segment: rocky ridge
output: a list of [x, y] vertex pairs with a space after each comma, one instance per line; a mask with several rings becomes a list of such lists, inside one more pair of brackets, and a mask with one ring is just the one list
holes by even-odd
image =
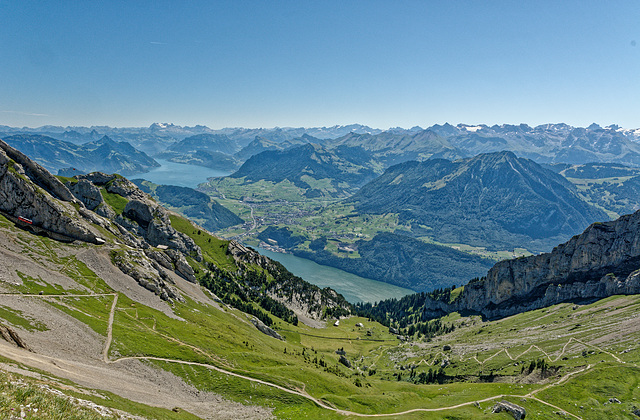
[[612, 221], [592, 224], [581, 234], [558, 246], [551, 252], [533, 256], [501, 261], [489, 270], [486, 277], [469, 282], [460, 295], [452, 304], [426, 298], [425, 311], [434, 315], [445, 312], [470, 310], [481, 313], [490, 318], [502, 317], [548, 306], [565, 301], [580, 299], [602, 298], [617, 294], [640, 294], [640, 211]]
[[34, 228], [61, 235], [69, 238], [97, 244], [101, 242], [98, 232], [82, 219], [81, 211], [84, 207], [62, 183], [45, 169], [0, 139], [0, 210], [9, 216], [15, 219], [19, 217], [30, 220]]
[[344, 311], [348, 312], [349, 305], [343, 297], [330, 288], [323, 289], [305, 282], [300, 278], [291, 274], [280, 264], [260, 254], [251, 248], [232, 240], [228, 245], [228, 254], [232, 256], [240, 268], [244, 272], [247, 265], [259, 266], [278, 280], [271, 283], [264, 289], [269, 297], [283, 304], [295, 313], [297, 317], [308, 320], [319, 321], [326, 317], [325, 311], [340, 313]]
[[[182, 300], [181, 292], [176, 286], [174, 273], [192, 283], [198, 283], [195, 270], [190, 264], [197, 264], [199, 273], [204, 275], [217, 273], [229, 280], [237, 281], [238, 293], [251, 295], [255, 302], [265, 306], [266, 310], [291, 322], [295, 319], [294, 312], [313, 320], [323, 317], [325, 309], [331, 313], [349, 311], [350, 306], [341, 295], [311, 285], [294, 276], [277, 263], [236, 242], [224, 245], [236, 266], [232, 271], [224, 272], [210, 261], [204, 262], [201, 248], [187, 235], [175, 229], [171, 223], [170, 212], [130, 181], [120, 175], [95, 172], [67, 179], [64, 184], [45, 169], [20, 152], [0, 141], [0, 211], [18, 226], [58, 239], [76, 240], [103, 245], [108, 248], [111, 263], [141, 286], [167, 301]], [[260, 267], [272, 275], [271, 280], [264, 275], [256, 275], [256, 267]], [[261, 320], [270, 320], [264, 311], [256, 311]], [[257, 288], [255, 281], [264, 283], [265, 289]], [[246, 306], [246, 302], [240, 301], [237, 305]]]
[[[182, 254], [191, 256], [200, 261], [202, 257], [201, 252], [191, 238], [175, 230], [171, 225], [168, 211], [158, 204], [148, 195], [127, 179], [117, 175], [109, 175], [98, 172], [76, 176], [77, 181], [75, 188], [72, 181], [67, 183], [76, 196], [80, 200], [89, 208], [93, 207], [97, 213], [114, 220], [119, 225], [131, 232], [143, 238], [151, 246], [163, 246], [180, 251]], [[107, 206], [100, 192], [100, 186], [108, 193], [116, 194], [128, 201], [122, 214], [117, 214]]]
[[[96, 173], [82, 176], [78, 181], [64, 184], [42, 167], [23, 154], [0, 140], [0, 210], [13, 221], [32, 231], [58, 239], [75, 240], [96, 244], [106, 243], [97, 227], [101, 227], [131, 247], [128, 252], [112, 253], [112, 262], [141, 285], [166, 300], [181, 298], [166, 271], [171, 270], [192, 282], [196, 281], [194, 272], [186, 261], [185, 255], [201, 260], [200, 250], [191, 239], [172, 228], [166, 211], [129, 181], [119, 176]], [[129, 200], [122, 215], [117, 215], [115, 210], [105, 202], [99, 186], [105, 186], [107, 192], [119, 195]]]

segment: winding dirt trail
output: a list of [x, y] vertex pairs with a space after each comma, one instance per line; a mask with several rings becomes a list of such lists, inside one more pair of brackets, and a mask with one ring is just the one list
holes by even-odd
[[[124, 357], [111, 360], [108, 355], [113, 338], [113, 326], [118, 299], [118, 293], [102, 294], [72, 294], [50, 295], [4, 293], [0, 296], [13, 296], [43, 298], [58, 298], [97, 297], [112, 296], [113, 300], [108, 320], [107, 335], [102, 353], [102, 358], [105, 364], [112, 364], [121, 363], [130, 360], [152, 360], [201, 367], [217, 371], [217, 372], [274, 388], [287, 393], [305, 398], [311, 401], [319, 407], [347, 416], [362, 417], [389, 417], [421, 412], [440, 412], [491, 401], [506, 397], [523, 398], [531, 399], [565, 413], [573, 418], [581, 419], [581, 417], [543, 400], [534, 395], [540, 392], [563, 383], [572, 377], [588, 371], [595, 366], [589, 365], [582, 369], [569, 373], [552, 383], [523, 395], [501, 394], [478, 400], [471, 401], [449, 406], [433, 408], [419, 408], [391, 413], [369, 414], [355, 412], [336, 408], [321, 400], [310, 395], [303, 390], [289, 388], [270, 382], [237, 373], [209, 364], [149, 356]], [[11, 350], [9, 358], [28, 365], [38, 360], [37, 366], [43, 363], [51, 363], [61, 368], [70, 363], [65, 360], [27, 352], [21, 349]], [[563, 352], [572, 340], [589, 347], [595, 348], [609, 355], [621, 364], [626, 363], [613, 354], [594, 345], [588, 344], [574, 338], [570, 338], [563, 348]], [[551, 359], [547, 353], [534, 344], [528, 349], [515, 358], [517, 359], [533, 348], [538, 349]], [[481, 364], [504, 351], [510, 359], [514, 360], [505, 347], [497, 353], [482, 362], [477, 362]]]
[[[450, 406], [433, 408], [419, 408], [391, 413], [369, 414], [355, 412], [347, 410], [338, 409], [329, 405], [323, 401], [310, 395], [302, 390], [288, 388], [266, 381], [233, 372], [208, 364], [165, 358], [145, 356], [125, 357], [112, 360], [108, 360], [108, 353], [112, 338], [112, 328], [118, 296], [116, 292], [109, 317], [108, 335], [103, 352], [105, 363], [117, 363], [128, 360], [153, 360], [207, 368], [223, 374], [239, 378], [274, 388], [284, 392], [305, 398], [311, 401], [321, 408], [333, 411], [346, 416], [363, 417], [387, 417], [422, 412], [436, 412], [450, 410], [507, 397], [529, 398], [579, 419], [580, 417], [534, 396], [538, 392], [563, 383], [571, 377], [590, 369], [590, 365], [581, 370], [569, 373], [553, 383], [524, 395], [518, 395], [502, 394], [475, 401], [471, 401]], [[573, 339], [586, 345], [579, 340], [571, 338], [563, 348], [563, 351]], [[600, 349], [622, 363], [625, 363], [612, 354]], [[511, 357], [506, 349], [502, 349], [507, 355]], [[530, 346], [539, 349], [537, 345]], [[518, 357], [528, 352], [528, 349]], [[548, 357], [547, 353], [540, 349]]]
[[103, 359], [105, 363], [109, 363], [108, 355], [108, 351], [111, 345], [112, 340], [113, 324], [115, 316], [115, 312], [118, 299], [118, 293], [113, 294], [114, 298], [112, 304], [109, 316], [107, 331], [107, 338], [103, 352]]

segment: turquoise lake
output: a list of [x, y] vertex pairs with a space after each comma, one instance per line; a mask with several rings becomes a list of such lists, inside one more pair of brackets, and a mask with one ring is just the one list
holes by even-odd
[[209, 177], [221, 177], [230, 175], [230, 172], [213, 169], [200, 166], [177, 163], [161, 159], [155, 159], [161, 166], [145, 173], [127, 176], [131, 179], [141, 178], [157, 184], [181, 186], [183, 187], [196, 188], [198, 184], [206, 182]]
[[336, 268], [320, 265], [312, 261], [289, 254], [278, 253], [255, 247], [257, 251], [266, 256], [283, 264], [289, 271], [305, 280], [322, 288], [330, 287], [343, 295], [350, 303], [363, 302], [375, 302], [386, 299], [402, 297], [416, 292], [411, 290], [385, 283], [361, 277]]

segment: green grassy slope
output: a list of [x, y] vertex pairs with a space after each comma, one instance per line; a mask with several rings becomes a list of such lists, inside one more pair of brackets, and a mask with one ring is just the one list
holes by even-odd
[[[182, 320], [171, 317], [117, 293], [112, 340], [107, 355], [112, 362], [124, 357], [135, 357], [178, 375], [197, 388], [216, 392], [229, 400], [272, 407], [277, 418], [356, 418], [348, 413], [371, 414], [390, 414], [389, 418], [460, 418], [510, 418], [505, 415], [489, 414], [495, 401], [506, 399], [527, 408], [529, 418], [550, 419], [559, 409], [583, 418], [631, 418], [638, 392], [640, 354], [637, 315], [640, 308], [640, 296], [616, 296], [593, 303], [567, 303], [490, 322], [453, 313], [441, 321], [456, 326], [452, 333], [430, 338], [400, 340], [382, 325], [364, 318], [352, 317], [319, 329], [288, 324], [272, 315], [274, 326], [286, 341], [276, 340], [259, 332], [242, 312], [223, 305], [221, 309], [189, 299], [173, 303], [173, 310]], [[6, 220], [0, 220], [0, 227], [13, 233], [27, 255], [48, 266], [63, 266], [65, 274], [76, 282], [76, 286], [64, 288], [49, 283], [46, 278], [23, 278], [24, 285], [14, 286], [14, 292], [37, 295], [20, 299], [42, 299], [41, 295], [68, 295], [47, 299], [52, 307], [66, 312], [106, 338], [110, 310], [115, 294], [99, 277], [72, 257], [63, 259], [69, 249], [88, 245], [64, 245], [14, 229]], [[215, 242], [203, 234], [195, 233], [194, 238], [203, 243], [205, 257], [231, 268], [233, 263], [224, 252], [224, 242]], [[3, 322], [19, 330], [28, 326], [37, 329], [37, 320], [27, 319], [8, 305], [0, 313]], [[110, 404], [154, 418], [172, 418], [119, 399]], [[340, 362], [339, 349], [349, 361], [350, 368]], [[88, 290], [104, 295], [79, 297]], [[608, 404], [609, 398], [617, 398], [621, 404]], [[184, 230], [193, 234], [192, 228], [183, 226]]]

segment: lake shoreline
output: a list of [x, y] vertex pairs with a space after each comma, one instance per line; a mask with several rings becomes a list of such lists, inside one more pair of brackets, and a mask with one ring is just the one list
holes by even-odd
[[299, 257], [292, 254], [276, 252], [258, 247], [252, 247], [259, 253], [283, 264], [289, 271], [310, 283], [322, 288], [329, 287], [341, 294], [351, 303], [366, 302], [375, 302], [392, 298], [398, 298], [415, 293], [415, 291], [390, 284], [358, 276], [336, 268], [315, 263], [311, 260]]

